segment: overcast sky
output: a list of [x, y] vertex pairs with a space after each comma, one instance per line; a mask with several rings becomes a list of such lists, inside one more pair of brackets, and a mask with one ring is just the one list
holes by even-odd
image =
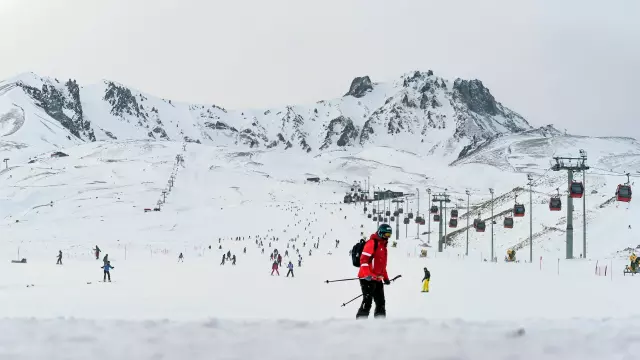
[[640, 139], [639, 106], [640, 94], [640, 4], [637, 0], [202, 0], [0, 0], [0, 79], [28, 71], [64, 79], [74, 78], [83, 83], [95, 83], [104, 78], [117, 81], [157, 96], [190, 102], [213, 103], [229, 108], [278, 106], [284, 104], [307, 103], [343, 95], [355, 76], [368, 75], [375, 81], [391, 81], [407, 71], [433, 69], [437, 76], [481, 79], [500, 102], [525, 116], [535, 127], [551, 123], [572, 133], [591, 135], [631, 135]]

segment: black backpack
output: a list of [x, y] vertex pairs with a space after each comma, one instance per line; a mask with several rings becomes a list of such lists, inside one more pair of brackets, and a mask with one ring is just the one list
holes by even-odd
[[[351, 252], [352, 262], [353, 266], [355, 267], [359, 267], [361, 266], [360, 259], [366, 242], [363, 238], [359, 242], [354, 245]], [[377, 241], [378, 240], [374, 239], [374, 249], [371, 256], [371, 260], [373, 257], [377, 248]]]

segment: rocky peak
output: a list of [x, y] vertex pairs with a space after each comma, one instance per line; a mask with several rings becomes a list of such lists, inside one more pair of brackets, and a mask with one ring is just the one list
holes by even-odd
[[480, 80], [463, 80], [459, 78], [455, 80], [453, 88], [454, 92], [454, 98], [456, 98], [468, 106], [469, 110], [470, 110], [481, 115], [489, 115], [494, 116], [498, 114], [498, 108], [496, 100], [493, 96]]
[[349, 92], [344, 96], [352, 96], [358, 98], [365, 96], [367, 92], [373, 90], [373, 85], [368, 75], [363, 77], [357, 77], [352, 81]]

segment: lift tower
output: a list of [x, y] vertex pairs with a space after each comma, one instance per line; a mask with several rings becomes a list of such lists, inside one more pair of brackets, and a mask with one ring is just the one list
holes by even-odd
[[[566, 259], [573, 259], [573, 199], [571, 196], [571, 187], [573, 180], [573, 175], [575, 171], [586, 171], [590, 167], [586, 165], [587, 155], [580, 157], [553, 157], [556, 163], [550, 168], [554, 171], [559, 171], [566, 170], [568, 173], [568, 184], [567, 207], [566, 246]], [[585, 189], [582, 195], [584, 196]], [[583, 209], [584, 212], [587, 209]]]
[[[432, 196], [432, 202], [434, 203], [439, 202], [439, 213], [442, 214], [443, 208], [443, 203], [445, 204], [451, 202], [449, 194], [443, 193], [439, 193]], [[445, 238], [443, 235], [443, 219], [440, 218], [439, 227], [438, 253], [443, 251], [443, 246], [445, 242]]]

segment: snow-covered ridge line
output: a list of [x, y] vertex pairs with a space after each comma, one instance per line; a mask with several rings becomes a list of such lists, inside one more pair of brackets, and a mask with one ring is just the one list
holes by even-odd
[[[475, 147], [478, 143], [501, 134], [512, 134], [533, 129], [524, 118], [498, 102], [480, 80], [458, 80], [450, 81], [437, 76], [430, 70], [426, 72], [413, 71], [395, 81], [386, 83], [372, 83], [368, 77], [355, 78], [346, 96], [307, 105], [292, 105], [281, 108], [266, 109], [228, 110], [216, 105], [189, 104], [158, 98], [113, 81], [106, 80], [98, 84], [84, 86], [71, 79], [63, 81], [26, 73], [9, 80], [0, 87], [6, 97], [33, 112], [38, 111], [60, 123], [76, 138], [84, 141], [146, 139], [165, 140], [268, 149], [274, 148], [295, 149], [316, 153], [320, 151], [374, 144], [384, 146], [400, 147], [410, 152], [438, 154], [454, 160], [463, 148]], [[0, 115], [4, 112], [0, 106]]]

